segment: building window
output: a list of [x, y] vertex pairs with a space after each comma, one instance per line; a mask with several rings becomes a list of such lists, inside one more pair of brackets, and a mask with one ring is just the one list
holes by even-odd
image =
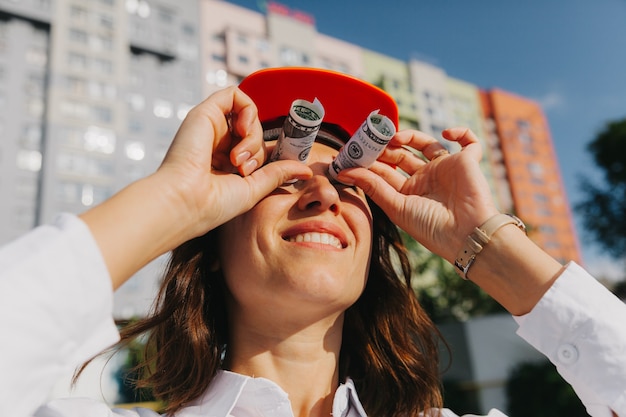
[[280, 50], [279, 56], [282, 63], [286, 65], [291, 65], [300, 64], [301, 59], [301, 55], [293, 49], [289, 47], [282, 47]]
[[135, 111], [142, 111], [145, 107], [145, 99], [143, 95], [136, 93], [132, 93], [127, 96], [127, 100], [131, 109]]
[[26, 50], [26, 54], [25, 56], [26, 62], [36, 67], [43, 68], [47, 65], [48, 59], [47, 53], [45, 48], [36, 46], [31, 46]]
[[212, 61], [216, 62], [225, 63], [226, 61], [226, 57], [224, 54], [212, 53], [211, 56]]
[[115, 131], [95, 126], [88, 127], [83, 136], [83, 148], [87, 151], [96, 152], [106, 154], [112, 154], [115, 150], [116, 138]]
[[159, 19], [161, 23], [171, 24], [172, 23], [174, 19], [173, 12], [169, 10], [164, 9], [160, 9], [158, 15]]
[[42, 133], [42, 129], [40, 125], [28, 125], [23, 127], [21, 135], [19, 139], [19, 144], [22, 149], [29, 150], [35, 150], [39, 151], [41, 149]]
[[62, 203], [71, 204], [81, 204], [87, 206], [93, 205], [103, 201], [111, 196], [113, 191], [108, 187], [96, 186], [91, 184], [72, 182], [61, 182], [57, 188], [57, 197]]
[[88, 156], [75, 153], [60, 152], [57, 157], [57, 169], [66, 173], [82, 176], [98, 177], [102, 178], [110, 177], [113, 173], [113, 164], [110, 160], [96, 159]]
[[45, 82], [44, 75], [40, 73], [29, 74], [25, 87], [25, 90], [28, 94], [33, 95], [43, 95], [44, 91]]
[[19, 169], [26, 171], [37, 172], [41, 170], [42, 164], [42, 156], [41, 152], [34, 150], [21, 150], [17, 152], [16, 164]]
[[104, 98], [112, 100], [116, 98], [116, 87], [112, 84], [104, 82], [93, 81], [89, 81], [88, 85], [88, 93], [90, 97], [95, 98]]
[[177, 117], [180, 121], [184, 120], [189, 111], [191, 110], [193, 106], [186, 104], [182, 103], [178, 105], [177, 116]]
[[27, 102], [27, 109], [29, 114], [34, 117], [39, 118], [43, 117], [44, 109], [44, 102], [42, 98], [38, 97], [30, 97]]
[[189, 23], [184, 23], [182, 26], [182, 30], [183, 34], [190, 37], [194, 37], [196, 33], [196, 29], [195, 26]]
[[76, 77], [69, 76], [64, 78], [64, 84], [66, 91], [73, 94], [80, 95], [84, 94], [86, 87], [86, 82], [84, 79]]
[[128, 128], [129, 132], [134, 133], [140, 133], [143, 129], [143, 125], [140, 120], [134, 119], [130, 119], [129, 121]]
[[172, 117], [173, 111], [172, 104], [168, 101], [160, 99], [156, 99], [154, 103], [153, 110], [154, 115], [159, 118], [168, 118]]
[[36, 196], [37, 192], [37, 181], [31, 178], [18, 177], [15, 183], [15, 192], [17, 197], [25, 199], [32, 199]]
[[90, 47], [95, 50], [104, 51], [111, 51], [113, 48], [113, 41], [111, 36], [105, 36], [97, 35], [91, 37], [90, 42]]
[[59, 106], [61, 114], [65, 115], [65, 116], [78, 118], [85, 119], [89, 117], [89, 110], [88, 106], [84, 103], [77, 102], [71, 101], [62, 101]]
[[264, 39], [258, 39], [256, 43], [256, 49], [261, 52], [266, 52], [270, 50], [270, 44], [268, 40]]
[[211, 71], [207, 72], [206, 76], [206, 80], [208, 84], [213, 85], [220, 87], [226, 86], [227, 82], [227, 74], [225, 70], [219, 70], [215, 71]]
[[113, 118], [113, 114], [112, 110], [108, 107], [102, 106], [95, 106], [92, 108], [92, 112], [94, 119], [100, 122], [107, 123], [111, 123]]
[[543, 167], [540, 163], [532, 162], [527, 164], [527, 169], [530, 175], [533, 179], [534, 180], [538, 181], [543, 179], [544, 175], [544, 171]]
[[70, 18], [71, 16], [73, 22], [87, 22], [88, 14], [88, 13], [87, 9], [81, 6], [76, 5], [72, 5], [70, 8]]
[[37, 10], [46, 11], [50, 10], [51, 8], [51, 0], [37, 0], [35, 6]]
[[82, 70], [86, 69], [87, 65], [87, 57], [83, 54], [72, 52], [70, 52], [68, 56], [68, 64], [71, 68], [76, 69]]
[[147, 1], [138, 0], [137, 5], [136, 14], [140, 17], [146, 19], [150, 17], [151, 13], [151, 9]]
[[86, 45], [88, 41], [88, 36], [86, 32], [82, 30], [76, 29], [70, 29], [69, 34], [69, 39], [73, 42]]
[[99, 14], [97, 17], [100, 26], [104, 28], [112, 30], [113, 28], [114, 30], [114, 19], [112, 16], [103, 14]]
[[93, 66], [95, 70], [104, 74], [111, 74], [113, 71], [113, 64], [110, 60], [99, 58], [95, 58], [93, 61]]
[[556, 235], [557, 232], [555, 227], [551, 225], [548, 225], [544, 224], [540, 226], [539, 225], [539, 229], [542, 234], [555, 235]]
[[142, 142], [136, 141], [134, 142], [128, 142], [125, 147], [126, 157], [131, 160], [136, 161], [140, 161], [144, 159], [145, 155], [145, 146]]

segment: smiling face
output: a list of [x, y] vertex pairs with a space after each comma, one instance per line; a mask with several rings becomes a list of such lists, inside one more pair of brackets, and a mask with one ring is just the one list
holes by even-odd
[[361, 190], [339, 184], [331, 184], [326, 175], [328, 165], [338, 151], [315, 142], [307, 163], [315, 173], [311, 179], [280, 187], [249, 211], [226, 224], [220, 230], [220, 262], [227, 286], [232, 294], [235, 309], [273, 311], [329, 314], [342, 312], [356, 301], [362, 292], [366, 282], [372, 243], [372, 222], [370, 209]]

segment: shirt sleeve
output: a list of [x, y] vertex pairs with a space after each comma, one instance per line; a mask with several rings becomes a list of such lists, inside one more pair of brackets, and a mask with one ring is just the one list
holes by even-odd
[[74, 368], [120, 339], [112, 317], [113, 293], [107, 269], [96, 243], [86, 225], [74, 215], [61, 215], [54, 224], [39, 227], [12, 243], [0, 249], [0, 326], [3, 342], [0, 357], [0, 415], [17, 417], [30, 416], [46, 398], [52, 386], [60, 377], [72, 372]]
[[531, 312], [526, 315], [515, 318], [519, 325], [518, 334], [550, 359], [564, 379], [570, 383], [582, 401], [590, 415], [594, 417], [611, 417], [611, 410], [621, 417], [626, 416], [626, 305], [578, 265], [572, 262], [566, 269]]

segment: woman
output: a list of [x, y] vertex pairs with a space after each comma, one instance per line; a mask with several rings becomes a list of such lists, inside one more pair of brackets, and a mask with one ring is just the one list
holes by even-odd
[[[318, 70], [286, 69], [265, 71], [251, 76], [239, 89], [231, 88], [217, 93], [189, 113], [158, 172], [135, 183], [106, 202], [52, 230], [43, 228], [7, 249], [0, 256], [12, 307], [36, 312], [2, 327], [9, 331], [40, 335], [48, 319], [60, 324], [44, 339], [46, 350], [34, 348], [34, 359], [9, 342], [6, 379], [11, 396], [10, 415], [64, 416], [110, 415], [108, 409], [91, 401], [54, 401], [35, 412], [56, 369], [69, 366], [114, 342], [107, 282], [116, 288], [141, 267], [162, 253], [175, 248], [160, 298], [160, 310], [128, 335], [152, 328], [157, 349], [157, 370], [150, 378], [176, 415], [290, 416], [295, 415], [413, 415], [441, 405], [436, 376], [435, 338], [432, 325], [423, 315], [405, 283], [394, 278], [388, 244], [402, 256], [397, 235], [387, 217], [432, 251], [461, 267], [462, 273], [489, 293], [521, 321], [520, 333], [554, 361], [593, 415], [626, 415], [626, 336], [614, 317], [626, 317], [625, 307], [576, 265], [564, 267], [533, 244], [515, 224], [497, 213], [478, 165], [481, 153], [475, 136], [465, 129], [447, 129], [443, 137], [461, 144], [462, 151], [450, 156], [435, 139], [414, 131], [397, 133], [380, 160], [369, 170], [357, 168], [340, 172], [341, 185], [331, 183], [325, 173], [337, 150], [317, 143], [306, 165], [293, 161], [266, 162], [260, 118], [267, 132], [276, 120], [272, 105], [308, 96], [312, 88], [326, 109], [325, 143], [346, 141], [345, 131], [355, 131], [356, 108], [374, 110], [367, 98], [381, 105], [381, 114], [393, 112], [384, 93], [346, 76]], [[55, 280], [37, 278], [47, 256], [55, 256]], [[10, 263], [26, 249], [34, 254], [25, 265]], [[80, 274], [83, 261], [94, 273], [87, 279]], [[64, 321], [78, 313], [82, 318], [67, 325]], [[417, 158], [406, 146], [421, 152], [426, 160]], [[152, 415], [144, 409], [127, 415]], [[391, 164], [410, 174], [407, 178]]]

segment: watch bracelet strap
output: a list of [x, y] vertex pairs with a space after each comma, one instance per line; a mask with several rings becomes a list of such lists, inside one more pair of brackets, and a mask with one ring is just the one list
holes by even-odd
[[509, 214], [498, 214], [493, 216], [481, 225], [475, 228], [467, 237], [464, 245], [457, 255], [454, 263], [457, 268], [457, 271], [462, 278], [467, 280], [467, 272], [475, 260], [476, 256], [480, 253], [485, 245], [489, 243], [493, 234], [501, 228], [509, 224], [513, 224], [526, 233], [525, 225], [520, 219], [513, 215]]

